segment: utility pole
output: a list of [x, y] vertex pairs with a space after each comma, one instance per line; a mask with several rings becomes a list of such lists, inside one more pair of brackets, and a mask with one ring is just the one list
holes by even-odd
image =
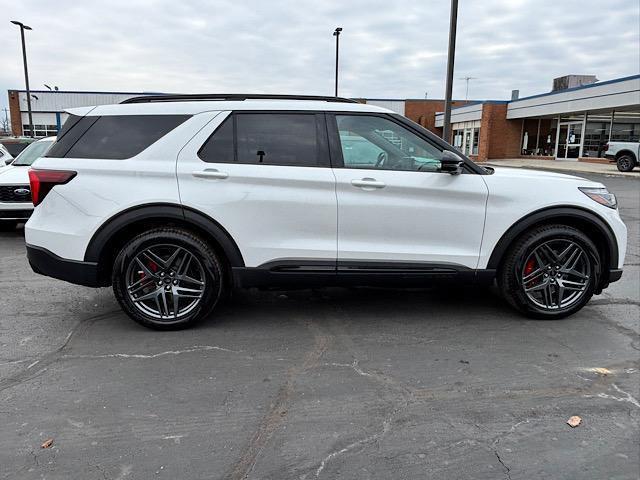
[[451, 128], [450, 124], [453, 80], [456, 35], [457, 21], [458, 0], [451, 0], [450, 23], [447, 68], [446, 86], [445, 97], [445, 105], [443, 129], [443, 138], [446, 142], [450, 142], [450, 134]]
[[339, 58], [339, 38], [340, 34], [343, 29], [341, 27], [337, 27], [334, 31], [333, 34], [336, 38], [335, 64], [335, 97], [339, 96], [338, 95], [338, 80]]
[[466, 84], [465, 95], [465, 100], [469, 99], [468, 98], [469, 82], [471, 80], [477, 79], [477, 77], [473, 77], [467, 76], [466, 77], [462, 77], [458, 78], [461, 80], [465, 80]]
[[30, 133], [30, 137], [34, 137], [34, 128], [32, 116], [31, 99], [27, 62], [27, 61], [24, 30], [32, 30], [32, 28], [18, 21], [13, 20], [11, 23], [19, 26], [20, 28], [22, 47], [23, 60], [25, 79], [26, 92], [28, 113]]

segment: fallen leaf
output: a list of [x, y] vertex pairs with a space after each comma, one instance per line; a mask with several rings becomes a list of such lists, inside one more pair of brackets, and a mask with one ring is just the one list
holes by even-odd
[[50, 448], [53, 444], [54, 440], [51, 438], [49, 439], [47, 439], [43, 444], [42, 442], [41, 448], [45, 449]]
[[571, 416], [566, 423], [571, 427], [574, 428], [581, 424], [582, 420], [580, 416]]

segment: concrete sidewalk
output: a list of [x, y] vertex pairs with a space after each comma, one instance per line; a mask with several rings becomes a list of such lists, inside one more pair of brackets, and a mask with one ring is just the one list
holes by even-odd
[[494, 166], [501, 166], [534, 169], [560, 171], [570, 173], [591, 173], [640, 179], [640, 168], [636, 167], [632, 172], [620, 172], [613, 163], [607, 164], [557, 160], [544, 160], [536, 159], [516, 158], [518, 159], [490, 160], [484, 164]]

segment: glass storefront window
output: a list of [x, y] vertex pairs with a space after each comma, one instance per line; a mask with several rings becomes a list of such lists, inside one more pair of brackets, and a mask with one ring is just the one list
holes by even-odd
[[453, 129], [453, 136], [452, 145], [466, 155], [478, 155], [479, 141], [479, 136], [480, 126], [474, 126], [480, 123], [478, 122], [468, 122], [467, 124], [459, 123], [456, 128]]
[[586, 122], [583, 151], [583, 157], [604, 157], [604, 147], [609, 140], [609, 136], [611, 123], [611, 113], [588, 113]]
[[473, 144], [471, 154], [474, 155], [478, 155], [479, 135], [479, 128], [474, 128], [473, 131]]
[[458, 150], [462, 151], [463, 139], [463, 130], [457, 129], [458, 130], [453, 130], [453, 146], [457, 148]]
[[466, 129], [465, 131], [464, 150], [464, 154], [468, 156], [470, 153], [471, 142], [472, 130], [470, 129]]
[[615, 111], [611, 133], [611, 141], [632, 142], [640, 142], [640, 112], [622, 111]]

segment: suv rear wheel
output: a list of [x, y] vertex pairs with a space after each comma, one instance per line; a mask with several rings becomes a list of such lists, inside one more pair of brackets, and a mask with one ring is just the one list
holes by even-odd
[[498, 278], [500, 288], [503, 295], [510, 304], [522, 312], [534, 318], [549, 319], [563, 318], [581, 309], [593, 295], [600, 272], [600, 258], [597, 248], [589, 238], [581, 231], [565, 225], [551, 225], [534, 228], [519, 239], [511, 248], [507, 254]]
[[134, 320], [147, 327], [157, 329], [178, 329], [190, 326], [208, 315], [216, 305], [221, 296], [223, 288], [221, 263], [212, 248], [200, 238], [181, 228], [157, 228], [145, 232], [135, 237], [122, 248], [115, 260], [112, 280], [114, 293], [123, 310]]
[[622, 172], [628, 172], [632, 171], [635, 165], [635, 161], [633, 157], [629, 154], [623, 154], [617, 158], [616, 162], [618, 170]]

